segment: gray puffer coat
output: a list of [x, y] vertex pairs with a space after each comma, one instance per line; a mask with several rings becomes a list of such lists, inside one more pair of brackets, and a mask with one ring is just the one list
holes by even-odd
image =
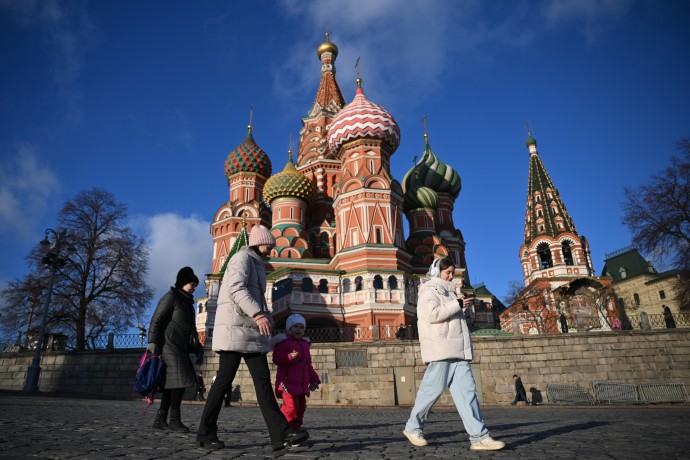
[[190, 353], [200, 354], [203, 350], [199, 342], [195, 322], [193, 296], [180, 289], [172, 287], [160, 300], [150, 322], [149, 331], [149, 344], [155, 344], [155, 352], [162, 355], [167, 367], [165, 377], [160, 389], [173, 389], [190, 387], [196, 385], [196, 373], [189, 356]]
[[212, 343], [213, 351], [233, 351], [245, 353], [269, 353], [269, 336], [260, 336], [259, 327], [253, 318], [257, 313], [264, 312], [273, 328], [273, 320], [265, 301], [266, 276], [262, 258], [250, 247], [243, 247], [229, 260], [219, 291]]

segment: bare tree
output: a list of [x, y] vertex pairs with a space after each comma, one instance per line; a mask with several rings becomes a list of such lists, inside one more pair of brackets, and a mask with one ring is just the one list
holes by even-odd
[[520, 299], [520, 294], [525, 288], [524, 282], [516, 280], [510, 280], [509, 282], [507, 291], [503, 301], [505, 305], [510, 306], [516, 303]]
[[[79, 193], [74, 199], [67, 201], [58, 215], [58, 228], [66, 231], [65, 245], [69, 250], [63, 251], [62, 258], [66, 261], [58, 269], [53, 286], [53, 294], [48, 321], [53, 331], [70, 333], [76, 337], [76, 350], [82, 350], [92, 347], [95, 340], [107, 332], [120, 332], [141, 323], [143, 313], [153, 297], [153, 291], [145, 282], [148, 266], [148, 250], [142, 238], [136, 237], [126, 225], [127, 213], [126, 206], [117, 202], [111, 194], [103, 189], [94, 188]], [[30, 295], [26, 281], [17, 281], [10, 284], [2, 293], [6, 300], [3, 313], [3, 324], [8, 311], [26, 309], [23, 304]], [[32, 273], [28, 275], [41, 280], [44, 252], [37, 246], [27, 258]]]
[[[677, 149], [683, 153], [682, 157], [675, 156], [671, 157], [671, 165], [658, 174], [654, 175], [649, 183], [634, 187], [625, 187], [626, 199], [622, 206], [624, 212], [623, 221], [633, 233], [633, 244], [649, 254], [655, 254], [661, 258], [668, 258], [680, 269], [686, 271], [690, 270], [690, 137], [685, 137], [677, 143]], [[690, 308], [690, 280], [686, 279], [690, 276], [686, 273], [679, 284], [678, 300], [681, 307]]]

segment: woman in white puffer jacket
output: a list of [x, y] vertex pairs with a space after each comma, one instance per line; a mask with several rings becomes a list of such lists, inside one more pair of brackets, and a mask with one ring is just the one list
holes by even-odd
[[470, 439], [470, 450], [499, 450], [506, 446], [503, 442], [492, 439], [481, 416], [475, 382], [471, 371], [470, 362], [473, 358], [471, 338], [463, 312], [463, 307], [471, 303], [472, 299], [464, 298], [462, 306], [454, 291], [454, 281], [455, 265], [449, 258], [439, 258], [433, 262], [427, 274], [427, 280], [420, 286], [417, 309], [419, 337], [423, 362], [428, 365], [416, 397], [415, 403], [403, 433], [413, 445], [422, 447], [429, 444], [423, 435], [423, 429], [431, 408], [447, 387], [448, 388]]

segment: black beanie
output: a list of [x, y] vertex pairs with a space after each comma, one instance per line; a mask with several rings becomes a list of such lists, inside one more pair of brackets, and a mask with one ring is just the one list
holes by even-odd
[[199, 281], [198, 277], [194, 273], [192, 267], [184, 267], [180, 269], [177, 275], [175, 286], [177, 288], [181, 288], [189, 283], [194, 283], [198, 285]]

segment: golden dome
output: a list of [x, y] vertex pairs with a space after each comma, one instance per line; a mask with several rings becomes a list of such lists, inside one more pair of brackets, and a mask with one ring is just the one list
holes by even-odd
[[317, 54], [320, 60], [322, 54], [325, 52], [331, 52], [333, 55], [333, 60], [338, 54], [338, 50], [337, 46], [329, 41], [329, 33], [326, 33], [326, 41], [319, 46], [317, 50]]

